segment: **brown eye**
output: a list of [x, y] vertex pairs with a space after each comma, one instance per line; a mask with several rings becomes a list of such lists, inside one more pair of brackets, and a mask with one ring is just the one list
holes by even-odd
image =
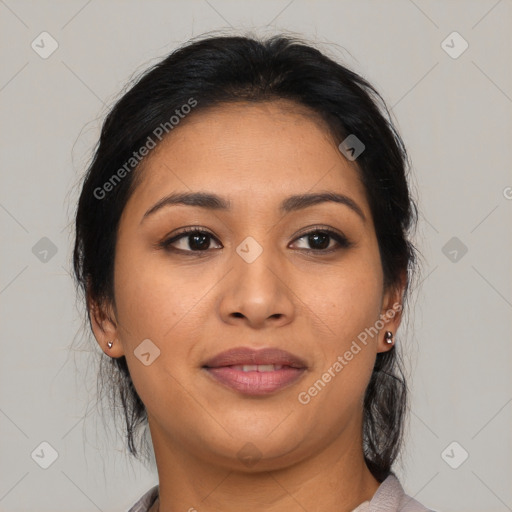
[[[184, 229], [179, 233], [162, 241], [157, 245], [167, 250], [186, 253], [197, 253], [206, 252], [211, 249], [212, 240], [221, 246], [216, 248], [223, 248], [220, 243], [210, 232], [194, 227], [190, 227]], [[329, 253], [345, 248], [348, 248], [355, 244], [351, 242], [342, 234], [329, 229], [321, 228], [323, 229], [315, 229], [303, 234], [294, 240], [298, 241], [304, 240], [308, 247], [300, 248], [305, 251], [318, 254]]]
[[[189, 228], [172, 237], [161, 242], [159, 245], [160, 246], [168, 250], [173, 250], [185, 252], [201, 252], [210, 249], [211, 241], [216, 239], [212, 234], [206, 231], [195, 228]], [[179, 246], [174, 245], [178, 242]]]
[[[324, 252], [329, 253], [340, 249], [341, 248], [347, 248], [353, 245], [345, 236], [328, 229], [315, 229], [304, 234], [295, 240], [303, 240], [310, 246], [303, 249], [309, 252], [317, 252], [321, 253]], [[333, 240], [338, 244], [330, 247]]]

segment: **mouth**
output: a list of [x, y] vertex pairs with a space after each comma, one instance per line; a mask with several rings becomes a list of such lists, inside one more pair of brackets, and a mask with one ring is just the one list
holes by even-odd
[[306, 361], [286, 351], [278, 349], [264, 349], [256, 350], [244, 347], [239, 347], [221, 353], [207, 361], [202, 367], [217, 383], [246, 395], [266, 395], [286, 388], [297, 382], [307, 369]]

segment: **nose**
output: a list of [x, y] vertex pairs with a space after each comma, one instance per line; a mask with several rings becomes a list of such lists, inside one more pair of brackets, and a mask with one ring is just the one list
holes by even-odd
[[[275, 251], [264, 248], [254, 260], [245, 256], [256, 248], [249, 243], [249, 245], [238, 247], [239, 251], [235, 252], [232, 259], [232, 268], [225, 280], [220, 290], [221, 296], [219, 312], [223, 321], [230, 324], [245, 324], [253, 328], [258, 329], [271, 326], [276, 327], [285, 325], [293, 320], [293, 316], [295, 311], [293, 299], [294, 295], [290, 287], [290, 277], [287, 273], [285, 262], [281, 261]], [[246, 253], [243, 249], [249, 249]]]

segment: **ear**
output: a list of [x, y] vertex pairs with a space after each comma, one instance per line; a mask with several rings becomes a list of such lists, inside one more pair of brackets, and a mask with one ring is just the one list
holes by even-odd
[[[380, 318], [383, 325], [379, 332], [377, 343], [377, 352], [385, 352], [391, 350], [394, 346], [397, 331], [402, 319], [403, 307], [403, 298], [407, 281], [407, 274], [405, 270], [401, 275], [400, 281], [395, 285], [388, 288], [384, 293]], [[391, 331], [393, 335], [393, 344], [386, 343], [385, 336], [386, 331]]]
[[[89, 299], [88, 302], [89, 315], [91, 323], [91, 327], [94, 335], [101, 349], [110, 357], [117, 358], [124, 355], [124, 351], [118, 337], [119, 333], [118, 325], [113, 307], [109, 304], [101, 303], [93, 299]], [[107, 342], [114, 342], [110, 349]]]

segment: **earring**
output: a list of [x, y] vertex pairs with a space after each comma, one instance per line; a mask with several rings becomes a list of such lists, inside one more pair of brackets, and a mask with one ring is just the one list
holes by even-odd
[[393, 338], [393, 333], [390, 331], [386, 331], [385, 334], [385, 342], [388, 344], [392, 344], [394, 343]]
[[109, 341], [107, 344], [109, 348], [112, 348], [113, 342], [114, 341]]

